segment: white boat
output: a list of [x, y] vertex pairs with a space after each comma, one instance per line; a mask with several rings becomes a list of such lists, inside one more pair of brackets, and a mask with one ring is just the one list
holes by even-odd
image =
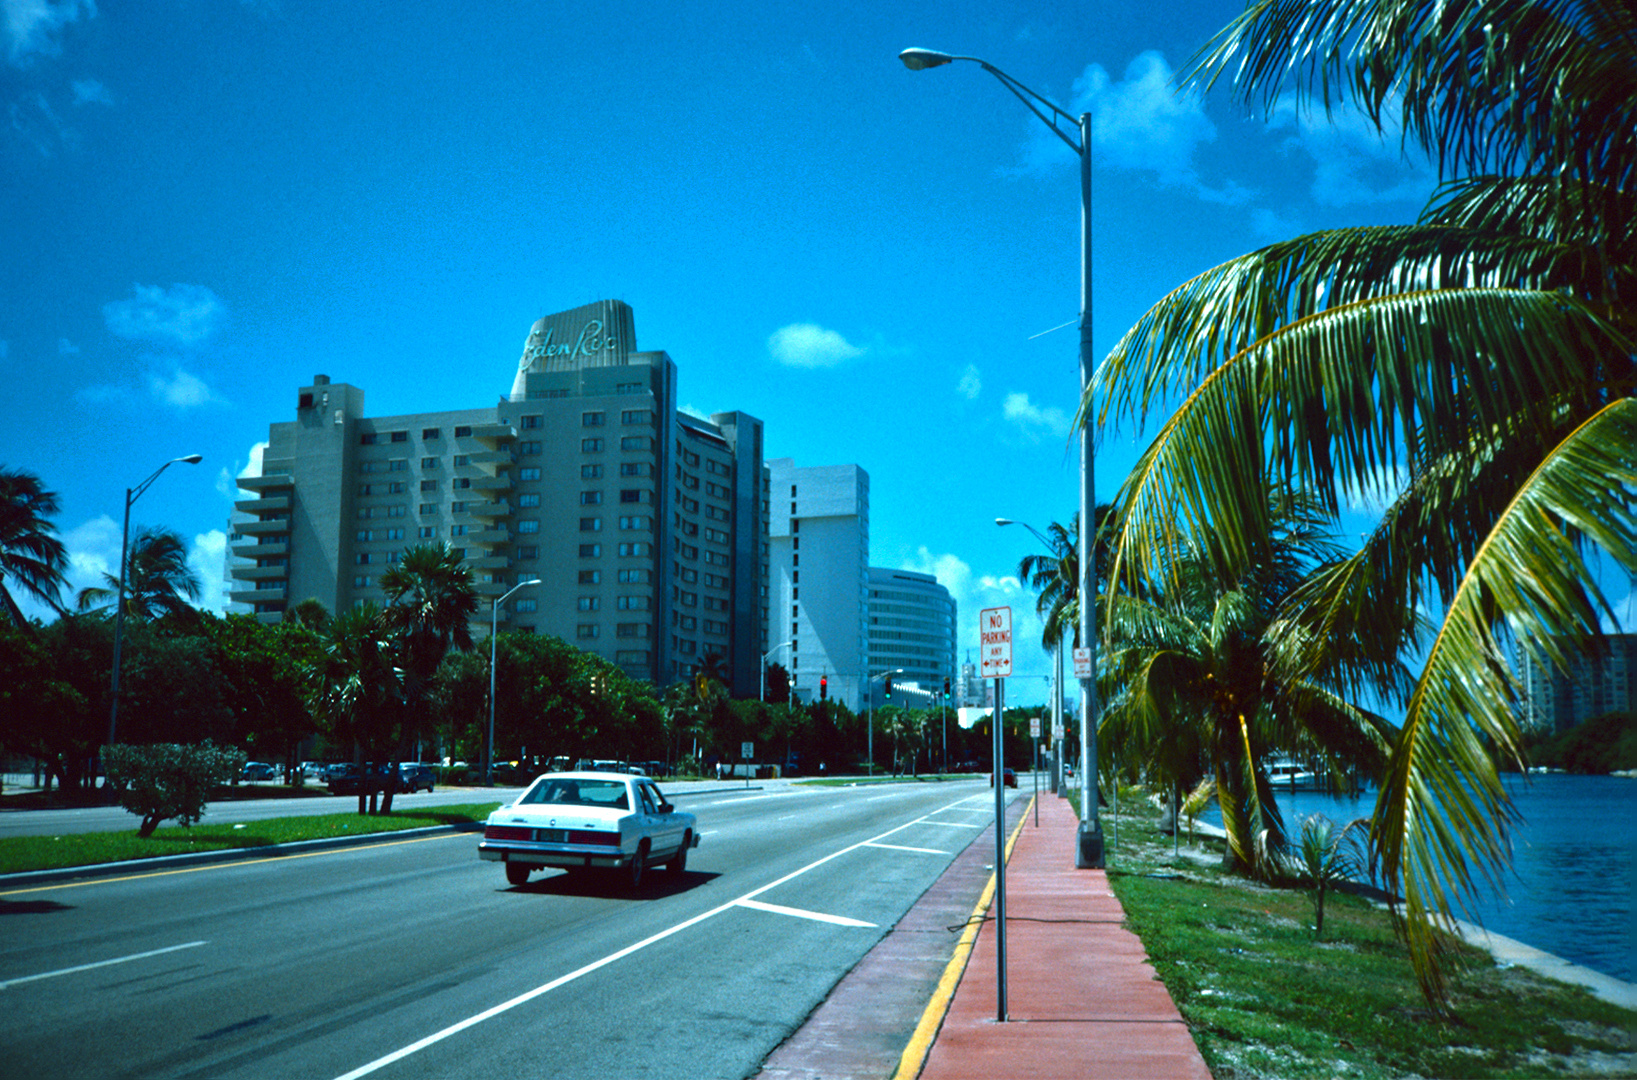
[[1313, 790], [1317, 785], [1317, 776], [1311, 769], [1287, 757], [1280, 756], [1268, 759], [1265, 767], [1270, 784], [1276, 789], [1297, 790]]

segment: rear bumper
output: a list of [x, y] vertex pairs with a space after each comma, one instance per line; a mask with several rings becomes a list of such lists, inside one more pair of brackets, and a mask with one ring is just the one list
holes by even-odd
[[608, 848], [573, 845], [546, 845], [509, 842], [480, 841], [479, 856], [481, 860], [519, 863], [539, 867], [580, 868], [618, 868], [628, 864], [634, 854]]

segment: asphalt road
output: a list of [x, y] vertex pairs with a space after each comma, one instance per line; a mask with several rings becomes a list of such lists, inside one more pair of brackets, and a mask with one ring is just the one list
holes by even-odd
[[506, 1076], [700, 1078], [748, 1076], [993, 818], [993, 791], [980, 780], [836, 789], [794, 786], [699, 794], [678, 803], [699, 815], [703, 840], [681, 878], [658, 872], [636, 897], [614, 881], [540, 873], [524, 888], [507, 887], [500, 865], [478, 861], [472, 834], [455, 834], [298, 856], [0, 891], [0, 1076], [353, 1077]]

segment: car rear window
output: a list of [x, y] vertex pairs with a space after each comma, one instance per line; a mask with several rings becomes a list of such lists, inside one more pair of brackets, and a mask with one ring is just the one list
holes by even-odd
[[519, 801], [526, 804], [551, 804], [587, 806], [630, 809], [625, 783], [618, 781], [579, 779], [543, 779], [528, 791]]

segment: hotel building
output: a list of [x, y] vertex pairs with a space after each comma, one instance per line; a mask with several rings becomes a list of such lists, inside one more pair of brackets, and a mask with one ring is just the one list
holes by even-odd
[[384, 601], [378, 578], [410, 545], [443, 541], [460, 551], [476, 580], [481, 603], [473, 635], [486, 635], [493, 602], [523, 581], [541, 582], [516, 591], [496, 615], [508, 627], [553, 634], [616, 663], [631, 676], [664, 685], [686, 676], [713, 654], [722, 657], [734, 695], [755, 695], [768, 634], [768, 515], [761, 421], [741, 412], [717, 413], [707, 421], [677, 412], [677, 366], [665, 352], [637, 351], [632, 308], [608, 299], [534, 322], [506, 394], [493, 406], [382, 417], [367, 416], [362, 388], [319, 376], [296, 392], [294, 419], [271, 424], [260, 475], [237, 481], [249, 496], [235, 504], [229, 566], [231, 609], [277, 621], [288, 605], [312, 597], [333, 613], [367, 601]]
[[[894, 683], [911, 689], [907, 696], [895, 694], [894, 703], [920, 708], [936, 704], [931, 695], [941, 694], [948, 679], [952, 697], [957, 694], [955, 651], [957, 605], [948, 590], [932, 575], [910, 571], [871, 567], [868, 571], [868, 644], [869, 670], [873, 673], [894, 672]], [[883, 704], [880, 681], [872, 685], [876, 706]]]

